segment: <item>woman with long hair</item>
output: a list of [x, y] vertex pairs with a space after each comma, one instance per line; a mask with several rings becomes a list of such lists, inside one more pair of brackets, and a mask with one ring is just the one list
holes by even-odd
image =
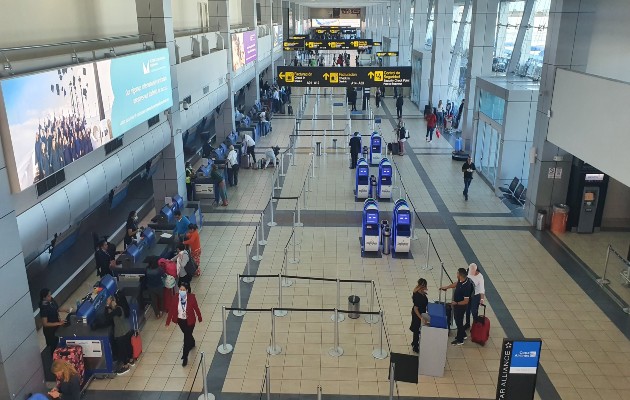
[[46, 342], [46, 344], [52, 355], [57, 347], [59, 340], [55, 333], [58, 328], [59, 327], [64, 325], [59, 314], [60, 311], [68, 312], [71, 310], [60, 309], [56, 302], [52, 296], [52, 292], [47, 287], [40, 290], [40, 300], [39, 304], [40, 312], [40, 316], [43, 328], [43, 332]]
[[52, 373], [56, 376], [58, 383], [48, 394], [52, 399], [73, 400], [80, 400], [81, 395], [80, 378], [76, 369], [68, 362], [64, 360], [55, 360], [52, 365], [51, 369]]
[[410, 329], [413, 334], [412, 348], [414, 352], [419, 353], [419, 348], [420, 330], [423, 322], [428, 325], [429, 319], [427, 312], [428, 301], [427, 292], [427, 280], [421, 277], [417, 282], [417, 284], [413, 290], [412, 297], [413, 305], [411, 313], [412, 318], [409, 330]]

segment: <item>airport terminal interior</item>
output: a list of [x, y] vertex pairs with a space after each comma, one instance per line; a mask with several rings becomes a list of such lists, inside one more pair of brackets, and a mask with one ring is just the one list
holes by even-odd
[[630, 2], [624, 0], [137, 0], [3, 1], [0, 22], [0, 231], [4, 241], [0, 255], [0, 400], [350, 399], [630, 399], [630, 201], [629, 114], [623, 110], [630, 101]]

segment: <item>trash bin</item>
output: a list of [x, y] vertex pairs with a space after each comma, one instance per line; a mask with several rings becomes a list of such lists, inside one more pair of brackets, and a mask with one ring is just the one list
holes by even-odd
[[316, 142], [316, 154], [317, 156], [321, 156], [321, 142]]
[[337, 148], [337, 140], [338, 139], [334, 138], [332, 140], [332, 146], [333, 150], [336, 150]]
[[547, 211], [545, 210], [538, 210], [536, 224], [536, 229], [539, 231], [545, 230], [546, 222]]
[[382, 231], [383, 236], [382, 243], [383, 248], [382, 251], [383, 254], [388, 255], [390, 254], [391, 240], [391, 229], [389, 225], [388, 224], [383, 227], [383, 233]]
[[357, 319], [361, 316], [356, 312], [360, 311], [360, 299], [358, 296], [354, 295], [350, 295], [348, 298], [348, 317], [353, 319]]
[[553, 211], [551, 221], [551, 225], [550, 230], [554, 233], [558, 234], [566, 232], [566, 224], [568, 219], [569, 207], [565, 204], [553, 204]]
[[363, 158], [367, 160], [368, 156], [368, 146], [363, 146], [362, 153]]
[[369, 197], [372, 198], [376, 198], [377, 194], [377, 179], [374, 174], [370, 176], [370, 180]]

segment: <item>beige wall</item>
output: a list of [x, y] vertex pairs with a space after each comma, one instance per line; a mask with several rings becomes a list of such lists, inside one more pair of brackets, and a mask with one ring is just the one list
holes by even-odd
[[188, 1], [172, 1], [172, 12], [174, 29], [177, 31], [189, 29], [196, 29], [200, 28], [199, 6], [200, 2], [187, 0]]
[[15, 1], [3, 1], [0, 16], [0, 47], [8, 47], [38, 44], [56, 43], [66, 41], [99, 38], [138, 33], [135, 1], [131, 0], [19, 0]]
[[628, 15], [630, 15], [630, 2], [626, 0], [601, 0], [597, 2], [595, 18], [592, 24], [592, 36], [588, 38], [578, 38], [576, 45], [588, 46], [588, 64], [585, 72], [630, 83], [630, 76], [627, 71], [630, 63], [630, 41], [626, 40], [630, 37], [630, 24], [628, 24]]

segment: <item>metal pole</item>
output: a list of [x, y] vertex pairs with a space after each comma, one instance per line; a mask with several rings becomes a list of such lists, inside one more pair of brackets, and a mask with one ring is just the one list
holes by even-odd
[[607, 248], [607, 250], [605, 262], [605, 266], [604, 273], [602, 277], [603, 278], [596, 279], [596, 282], [601, 286], [610, 284], [610, 280], [606, 279], [607, 269], [609, 261], [609, 257], [611, 249], [611, 245], [609, 244]]
[[[374, 301], [375, 283], [372, 279], [371, 284], [370, 302], [369, 305], [369, 312], [373, 312]], [[378, 322], [378, 317], [372, 314], [367, 314], [365, 317], [365, 321], [369, 324], [373, 324]]]
[[279, 176], [284, 177], [287, 175], [284, 172], [284, 161], [285, 153], [281, 153], [280, 164], [280, 172]]
[[[296, 255], [296, 241], [297, 243], [296, 233], [295, 229], [293, 229], [292, 234], [292, 241], [293, 253], [293, 257], [291, 260], [287, 261], [292, 264], [296, 264], [300, 262]], [[285, 260], [286, 258], [286, 247], [285, 249]], [[295, 220], [295, 212], [294, 214], [294, 222]], [[294, 224], [295, 226], [295, 221]]]
[[[444, 264], [445, 263], [441, 262], [440, 281], [440, 286], [438, 287], [442, 287], [443, 285], [444, 266]], [[441, 294], [442, 290], [438, 290], [438, 302], [441, 302]], [[444, 303], [446, 300], [446, 294], [445, 292], [445, 296]]]
[[[303, 197], [303, 207], [306, 211], [307, 207], [307, 194], [308, 190], [306, 190], [308, 185], [308, 176], [305, 184], [303, 187], [303, 193], [302, 191]], [[308, 175], [308, 172], [307, 173]]]
[[376, 359], [383, 359], [387, 358], [388, 354], [388, 352], [383, 349], [383, 332], [384, 328], [383, 323], [384, 325], [383, 313], [381, 309], [380, 314], [380, 318], [381, 322], [380, 327], [380, 331], [379, 348], [375, 349], [372, 353], [373, 357]]
[[[237, 308], [241, 309], [242, 308], [241, 295], [241, 275], [237, 273]], [[246, 314], [246, 312], [242, 310], [233, 310], [232, 312], [234, 316], [241, 317]]]
[[[267, 353], [270, 355], [276, 355], [280, 354], [282, 350], [280, 346], [276, 344], [276, 335], [275, 320], [276, 312], [279, 310], [272, 309], [271, 316], [272, 341], [271, 345], [267, 347]], [[269, 388], [269, 386], [266, 387]]]
[[287, 315], [288, 311], [281, 308], [283, 307], [282, 300], [283, 296], [282, 295], [282, 286], [283, 288], [282, 273], [277, 276], [279, 277], [278, 298], [278, 305], [279, 309], [273, 309], [275, 310], [274, 315], [279, 317], [283, 317]]
[[338, 315], [338, 309], [336, 308], [335, 307], [333, 316], [334, 326], [334, 343], [333, 347], [329, 349], [329, 355], [334, 357], [338, 357], [342, 355], [343, 355], [343, 350], [339, 345], [339, 330], [338, 325], [339, 321], [337, 317]]
[[[260, 253], [260, 245], [258, 240], [256, 240], [256, 253], [252, 258], [253, 261], [261, 261], [263, 258], [261, 254]], [[256, 227], [256, 235], [258, 238], [258, 231], [259, 233], [258, 227]]]
[[265, 238], [264, 221], [264, 212], [262, 212], [261, 215], [260, 219], [260, 223], [259, 225], [261, 230], [260, 231], [260, 235], [259, 239], [258, 244], [263, 246], [267, 244], [267, 242]]
[[291, 157], [291, 166], [296, 166], [295, 160], [296, 158], [295, 154], [297, 143], [297, 137], [294, 143], [294, 147], [292, 148]]
[[226, 311], [225, 306], [222, 306], [222, 330], [223, 342], [222, 344], [218, 346], [217, 351], [221, 354], [227, 354], [233, 351], [233, 346], [227, 343], [226, 335], [227, 333]]
[[327, 131], [328, 130], [324, 129], [323, 142], [322, 140], [323, 152], [323, 156], [326, 157], [326, 141]]
[[317, 388], [317, 400], [322, 400], [322, 389], [321, 385], [318, 385]]
[[434, 268], [433, 267], [429, 265], [430, 249], [431, 241], [431, 237], [430, 233], [427, 233], [428, 236], [427, 241], [426, 260], [425, 266], [421, 267], [422, 270], [431, 270]]
[[246, 267], [247, 275], [250, 275], [248, 276], [243, 278], [242, 281], [246, 283], [250, 283], [254, 282], [255, 278], [251, 276], [250, 265], [249, 252], [250, 254], [250, 244], [246, 244], [245, 248], [246, 258]]
[[301, 209], [299, 201], [299, 199], [298, 198], [297, 205], [297, 222], [295, 223], [294, 224], [295, 227], [303, 227], [304, 225], [301, 221]]
[[274, 199], [275, 193], [275, 186], [273, 180], [273, 176], [272, 178], [272, 189], [270, 197], [270, 204], [273, 203], [277, 202], [277, 199]]
[[[281, 190], [282, 188], [281, 184], [280, 186], [279, 176], [279, 172], [276, 168], [275, 175], [275, 185], [274, 189], [277, 190]], [[275, 162], [274, 163], [275, 165]]]
[[338, 278], [336, 279], [337, 293], [336, 307], [335, 311], [331, 316], [331, 320], [341, 322], [345, 320], [345, 315], [342, 313], [338, 313], [336, 310], [340, 308], [340, 279]]
[[201, 351], [202, 372], [203, 380], [203, 394], [199, 396], [198, 400], [214, 400], [215, 398], [214, 394], [208, 393], [207, 380], [207, 367], [205, 361], [205, 352]]
[[393, 400], [394, 393], [395, 379], [395, 363], [392, 362], [390, 366], [390, 373], [389, 400]]
[[272, 203], [270, 201], [270, 222], [267, 223], [267, 226], [272, 227], [277, 226], [277, 224], [274, 220], [274, 208]]
[[271, 382], [270, 377], [270, 369], [269, 365], [266, 365], [265, 368], [265, 380], [266, 392], [266, 396], [267, 400], [271, 400], [270, 393], [270, 386]]
[[315, 178], [315, 152], [311, 153], [312, 158], [311, 167], [311, 178]]

